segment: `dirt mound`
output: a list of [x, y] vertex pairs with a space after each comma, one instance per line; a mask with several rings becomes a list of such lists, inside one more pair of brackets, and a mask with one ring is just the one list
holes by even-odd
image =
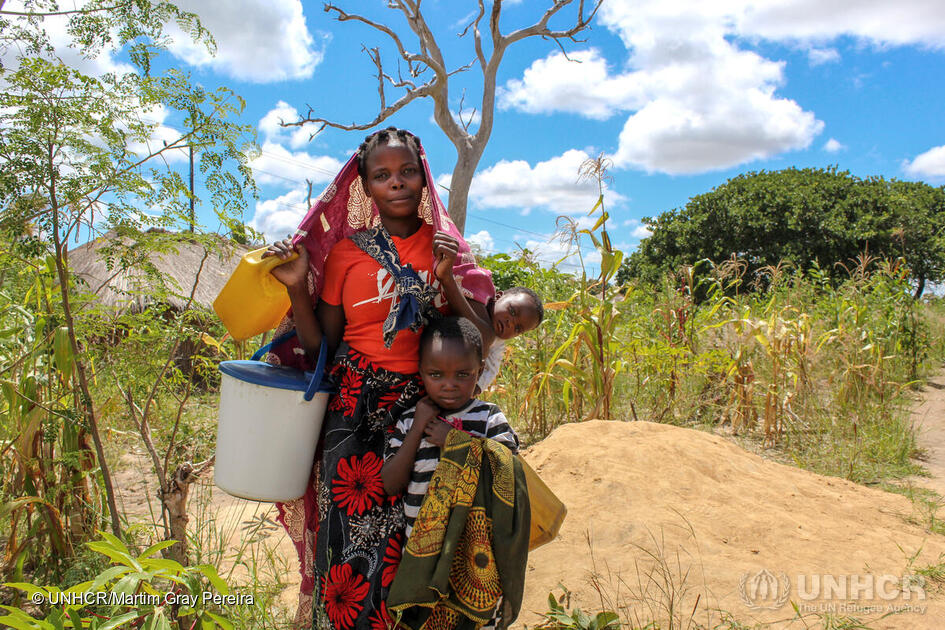
[[945, 599], [932, 581], [923, 586], [906, 575], [945, 559], [945, 537], [930, 533], [907, 498], [768, 461], [712, 434], [660, 424], [594, 421], [561, 426], [524, 456], [570, 510], [557, 539], [530, 554], [523, 611], [516, 625], [533, 626], [547, 607], [548, 592], [560, 593], [559, 583], [572, 591], [570, 605], [592, 610], [620, 608], [633, 619], [688, 619], [695, 608], [694, 622], [717, 621], [722, 610], [745, 624], [767, 622], [776, 627], [804, 627], [804, 621], [788, 622], [795, 615], [791, 602], [797, 603], [812, 628], [821, 624], [825, 613], [860, 617], [874, 628], [941, 628], [945, 622]]

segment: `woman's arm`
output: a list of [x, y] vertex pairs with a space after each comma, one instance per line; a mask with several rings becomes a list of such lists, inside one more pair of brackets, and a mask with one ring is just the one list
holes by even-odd
[[455, 280], [452, 270], [458, 251], [458, 244], [455, 238], [444, 232], [438, 232], [434, 234], [433, 245], [433, 251], [436, 262], [434, 270], [434, 275], [441, 283], [448, 303], [455, 314], [469, 319], [477, 328], [482, 336], [484, 356], [495, 339], [495, 332], [485, 306], [476, 300], [467, 300]]
[[417, 404], [414, 415], [414, 420], [396, 453], [384, 462], [381, 472], [385, 493], [392, 496], [400, 493], [407, 487], [414, 464], [417, 451], [422, 440], [427, 423], [439, 413], [439, 409], [429, 398], [425, 397]]
[[327, 352], [328, 362], [332, 361], [336, 351], [342, 340], [346, 322], [343, 306], [329, 304], [320, 299], [315, 311], [316, 318], [320, 325], [324, 340], [327, 345]]
[[307, 280], [309, 269], [309, 255], [305, 246], [300, 243], [293, 247], [289, 238], [272, 244], [262, 257], [277, 256], [283, 260], [287, 260], [293, 252], [298, 253], [298, 257], [271, 270], [271, 274], [286, 287], [290, 299], [294, 322], [300, 344], [309, 356], [316, 356], [322, 339], [323, 331], [311, 302], [311, 297], [308, 291]]

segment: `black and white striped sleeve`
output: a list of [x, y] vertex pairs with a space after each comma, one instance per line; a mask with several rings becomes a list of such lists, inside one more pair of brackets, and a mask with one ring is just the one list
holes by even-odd
[[409, 429], [412, 425], [414, 420], [415, 406], [402, 413], [395, 424], [393, 430], [389, 435], [384, 454], [384, 460], [386, 461], [395, 454], [397, 453], [403, 442]]
[[486, 420], [485, 437], [495, 440], [504, 445], [512, 451], [512, 453], [517, 454], [519, 449], [519, 438], [510, 425], [507, 419], [497, 405], [489, 403], [490, 408], [488, 417]]

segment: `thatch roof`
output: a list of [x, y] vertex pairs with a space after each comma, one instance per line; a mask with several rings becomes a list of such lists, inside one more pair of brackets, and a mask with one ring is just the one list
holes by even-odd
[[[186, 305], [195, 281], [199, 276], [193, 304], [210, 309], [214, 300], [249, 247], [237, 244], [221, 237], [203, 237], [204, 242], [190, 235], [163, 232], [143, 234], [141, 238], [160, 243], [161, 252], [153, 251], [142, 264], [133, 264], [122, 270], [121, 256], [116, 256], [114, 248], [116, 243], [126, 259], [135, 254], [138, 244], [128, 237], [118, 238], [112, 231], [104, 236], [74, 248], [68, 255], [69, 265], [73, 273], [87, 283], [88, 289], [96, 294], [103, 305], [123, 311], [127, 310], [140, 311], [154, 300], [147, 288], [161, 283], [166, 293], [161, 297], [161, 301], [179, 309]], [[152, 265], [155, 277], [150, 279], [143, 268]]]

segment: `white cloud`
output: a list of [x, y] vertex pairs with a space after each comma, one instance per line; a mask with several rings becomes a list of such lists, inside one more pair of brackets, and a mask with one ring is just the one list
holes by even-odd
[[272, 242], [283, 238], [294, 233], [297, 227], [307, 212], [306, 201], [306, 192], [296, 189], [276, 198], [258, 202], [254, 216], [248, 223], [250, 227], [264, 234], [267, 242]]
[[[283, 188], [305, 186], [305, 180], [311, 180], [313, 184], [326, 183], [333, 179], [344, 164], [331, 156], [313, 156], [305, 152], [292, 152], [281, 145], [267, 140], [262, 146], [260, 154], [249, 163], [257, 183], [277, 185]], [[313, 190], [313, 196], [319, 191]]]
[[266, 139], [278, 143], [287, 142], [291, 148], [298, 149], [308, 144], [311, 136], [317, 129], [317, 125], [309, 123], [298, 127], [283, 127], [280, 123], [297, 122], [300, 117], [298, 110], [280, 99], [275, 107], [271, 110], [259, 121], [258, 128]]
[[740, 49], [732, 34], [727, 10], [733, 3], [694, 3], [669, 5], [652, 0], [637, 3], [617, 2], [603, 5], [600, 19], [620, 35], [631, 54], [631, 73], [646, 85], [647, 102], [636, 109], [624, 125], [613, 160], [619, 166], [631, 166], [670, 173], [693, 173], [733, 166], [790, 150], [807, 148], [824, 125], [792, 100], [778, 97], [775, 92], [783, 82], [783, 63], [768, 60], [754, 52]]
[[839, 61], [840, 59], [840, 54], [836, 49], [828, 48], [819, 48], [813, 47], [808, 50], [808, 58], [811, 66], [816, 66]]
[[[475, 174], [470, 190], [470, 197], [477, 206], [487, 208], [517, 208], [524, 214], [535, 208], [544, 208], [559, 214], [572, 214], [590, 211], [598, 197], [597, 183], [592, 181], [578, 181], [578, 168], [589, 157], [586, 152], [572, 149], [563, 154], [532, 166], [523, 160], [503, 160]], [[605, 193], [607, 202], [611, 205], [624, 201], [624, 197], [611, 190]], [[449, 182], [448, 178], [440, 183]]]
[[646, 238], [652, 235], [652, 231], [648, 227], [644, 225], [639, 225], [632, 230], [631, 234], [634, 238], [641, 239]]
[[482, 230], [473, 234], [465, 235], [464, 238], [468, 244], [472, 247], [478, 246], [484, 253], [490, 253], [495, 251], [495, 242], [488, 230]]
[[613, 157], [618, 166], [673, 173], [693, 173], [733, 166], [788, 151], [807, 148], [824, 126], [798, 103], [777, 94], [784, 81], [783, 64], [744, 48], [746, 41], [773, 40], [806, 50], [812, 66], [839, 60], [839, 51], [826, 45], [842, 35], [875, 46], [915, 44], [945, 49], [945, 16], [940, 0], [906, 0], [900, 3], [872, 0], [854, 3], [843, 0], [732, 0], [717, 2], [686, 0], [670, 3], [659, 0], [609, 0], [598, 13], [601, 22], [621, 37], [628, 51], [627, 70], [613, 71], [599, 52], [593, 49], [568, 53], [583, 63], [569, 63], [560, 52], [536, 61], [518, 78], [505, 83], [500, 104], [531, 113], [570, 112], [601, 120], [620, 112], [630, 112]]
[[312, 77], [315, 67], [321, 62], [328, 37], [323, 35], [322, 48], [317, 47], [308, 29], [300, 0], [229, 0], [183, 0], [178, 3], [181, 8], [198, 14], [204, 26], [213, 34], [217, 47], [214, 55], [202, 44], [193, 42], [189, 36], [175, 27], [167, 29], [174, 39], [169, 48], [173, 54], [194, 66], [206, 66], [237, 79], [263, 83]]
[[898, 45], [919, 44], [937, 48], [945, 48], [945, 13], [939, 0], [905, 0], [895, 3], [884, 0], [861, 0], [854, 2], [843, 0], [746, 0], [729, 5], [735, 30], [744, 35], [751, 35], [773, 40], [793, 41], [804, 40], [823, 41], [841, 36], [849, 36], [876, 45]]
[[835, 139], [831, 137], [823, 146], [823, 150], [829, 153], [833, 153], [841, 151], [846, 149], [847, 147]]
[[566, 57], [561, 53], [553, 53], [542, 59], [536, 60], [525, 71], [521, 80], [513, 79], [500, 89], [499, 99], [501, 108], [512, 108], [531, 113], [571, 112], [597, 119], [606, 119], [618, 111], [636, 108], [646, 101], [642, 83], [635, 73], [613, 76], [609, 76], [606, 61], [596, 49], [572, 52]]
[[945, 178], [945, 145], [930, 149], [919, 155], [911, 161], [905, 161], [902, 166], [904, 171], [910, 175], [917, 177], [926, 177], [936, 179]]

